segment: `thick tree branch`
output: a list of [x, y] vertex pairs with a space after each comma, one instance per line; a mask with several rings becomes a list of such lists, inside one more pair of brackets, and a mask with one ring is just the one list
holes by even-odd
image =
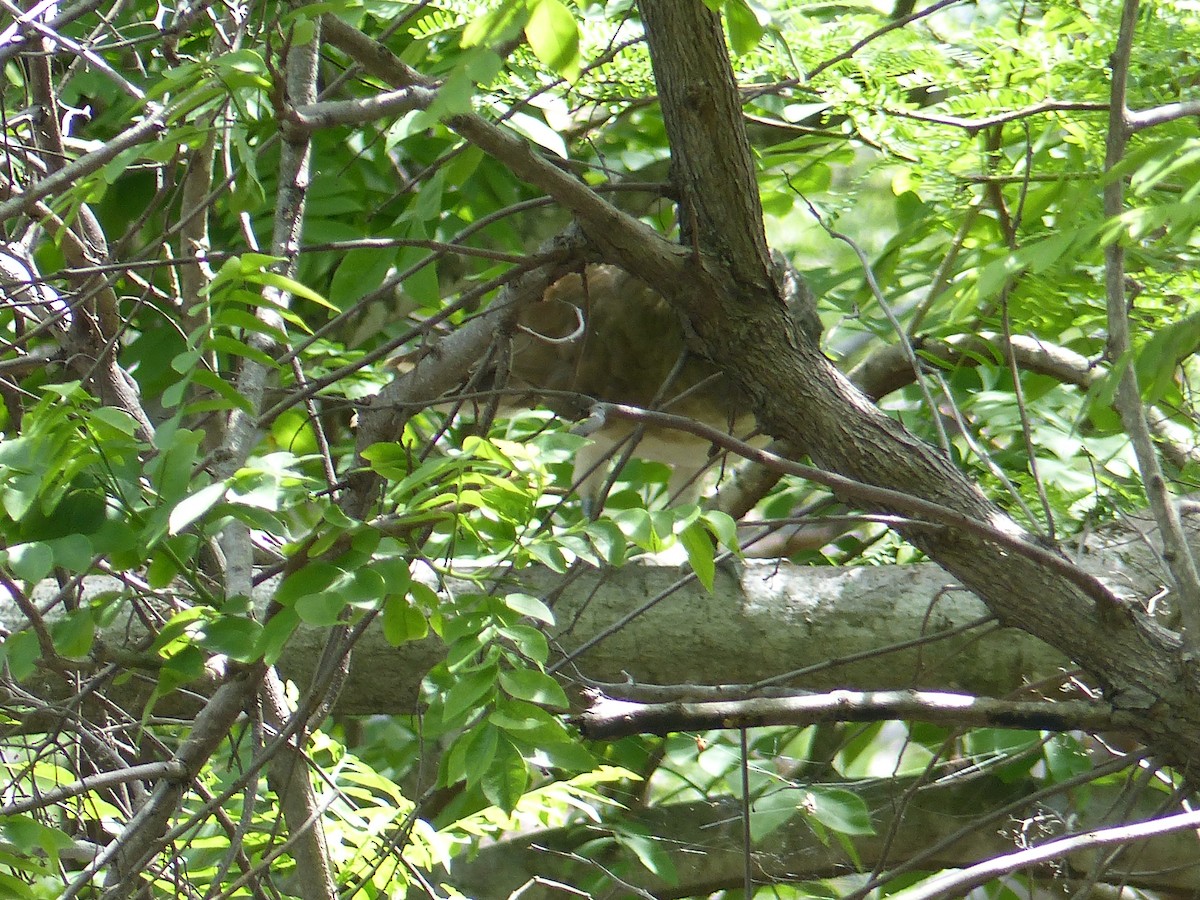
[[[684, 243], [691, 243], [712, 261], [728, 267], [728, 276], [741, 284], [755, 286], [760, 294], [770, 293], [772, 284], [760, 199], [748, 141], [742, 118], [741, 101], [726, 48], [720, 16], [705, 6], [646, 0], [638, 4], [643, 16], [667, 135], [672, 151], [672, 181], [680, 199]], [[688, 44], [688, 53], [677, 53], [679, 41]]]
[[[769, 433], [806, 449], [817, 465], [856, 480], [900, 490], [949, 508], [1023, 540], [1033, 540], [998, 509], [956, 468], [870, 404], [803, 336], [795, 333], [769, 293], [721, 276], [740, 267], [724, 259], [719, 266], [689, 266], [673, 282], [655, 283], [689, 320], [708, 355], [732, 374], [753, 399], [762, 424]], [[1078, 585], [1034, 560], [1014, 554], [985, 538], [954, 529], [938, 530], [909, 527], [903, 533], [983, 598], [1003, 622], [1027, 629], [1080, 661], [1102, 680], [1119, 704], [1150, 708], [1161, 697], [1163, 710], [1200, 725], [1195, 683], [1180, 672], [1177, 639], [1139, 619], [1132, 628], [1105, 614], [1097, 614]], [[712, 39], [707, 9], [688, 0], [646, 0], [645, 7], [670, 7], [665, 20], [654, 13], [646, 17], [650, 50], [665, 68], [696, 54], [698, 39]], [[1200, 743], [1163, 719], [1143, 718], [1149, 733], [1159, 738], [1159, 748], [1179, 763], [1200, 755]], [[660, 77], [660, 101], [669, 120], [672, 108], [689, 106], [697, 85], [716, 90], [726, 86], [726, 78], [708, 75], [691, 86]], [[744, 159], [734, 154], [710, 176], [735, 183], [745, 182]], [[688, 156], [711, 159], [710, 148], [674, 142], [671, 153], [677, 165]], [[680, 182], [684, 203], [700, 204], [691, 198], [710, 186]], [[742, 128], [740, 116], [724, 123], [729, 130]], [[737, 216], [724, 216], [709, 228], [737, 220]], [[739, 244], [724, 240], [702, 250]], [[626, 261], [636, 273], [637, 259]]]
[[[953, 509], [1016, 537], [1025, 534], [950, 463], [885, 416], [832, 367], [815, 346], [794, 331], [768, 280], [752, 277], [758, 265], [756, 235], [718, 237], [716, 223], [700, 223], [695, 233], [717, 248], [754, 248], [750, 260], [697, 260], [684, 248], [672, 248], [646, 227], [608, 206], [594, 193], [530, 150], [527, 145], [473, 116], [450, 118], [448, 124], [570, 209], [606, 256], [657, 288], [684, 314], [708, 356], [726, 369], [748, 393], [767, 432], [806, 449], [818, 465], [856, 480], [893, 488]], [[1088, 597], [1066, 578], [980, 537], [952, 530], [907, 528], [905, 535], [982, 597], [1003, 621], [1029, 630], [1089, 666], [1122, 708], [1161, 709], [1163, 715], [1142, 717], [1143, 726], [1167, 756], [1178, 762], [1200, 756], [1200, 712], [1195, 684], [1179, 670], [1177, 638], [1140, 618], [1133, 627], [1122, 626], [1120, 619], [1098, 615]], [[647, 0], [647, 5], [664, 6], [672, 28], [656, 29], [658, 9], [647, 20], [651, 50], [665, 67], [695, 55], [698, 42], [723, 40], [705, 7], [690, 0]], [[373, 42], [366, 43], [340, 22], [330, 28], [332, 41], [397, 88], [412, 84], [410, 71]], [[681, 79], [667, 79], [659, 96], [667, 118], [708, 90], [734, 91], [728, 72], [717, 72], [690, 85]], [[707, 176], [734, 184], [754, 183], [743, 155], [714, 160], [709, 147], [672, 146], [675, 162], [695, 153], [715, 166]], [[679, 180], [686, 210], [708, 208], [695, 195], [711, 187]], [[703, 99], [707, 111], [736, 106], [736, 101]], [[722, 126], [731, 130], [743, 128], [740, 114]], [[722, 210], [722, 222], [741, 221], [738, 215]], [[715, 132], [701, 128], [682, 132], [700, 137]], [[751, 272], [751, 280], [736, 280], [729, 272]], [[708, 48], [704, 59], [720, 59]]]
[[[753, 562], [737, 569], [719, 567], [712, 593], [670, 566], [631, 564], [612, 572], [587, 572], [563, 590], [560, 576], [548, 570], [524, 570], [514, 589], [552, 600], [559, 625], [552, 642], [560, 658], [592, 644], [563, 675], [585, 686], [598, 685], [610, 695], [651, 701], [662, 698], [652, 685], [696, 686], [690, 697], [712, 699], [739, 695], [725, 690], [715, 695], [704, 686], [746, 686], [765, 681], [808, 691], [931, 689], [1000, 697], [1061, 672], [1070, 662], [1042, 643], [1015, 630], [986, 627], [986, 608], [935, 565], [823, 568]], [[405, 645], [400, 653], [386, 641], [376, 623], [359, 640], [337, 710], [352, 715], [415, 713], [421, 679], [444, 655], [445, 647], [432, 637]], [[1079, 562], [1125, 596], [1146, 598], [1160, 592], [1164, 578], [1151, 519], [1130, 517], [1124, 525], [1093, 534], [1078, 556]], [[278, 665], [283, 675], [299, 684], [310, 684], [327, 629], [302, 626], [290, 641]], [[60, 674], [44, 670], [23, 687], [50, 701], [71, 698], [75, 687]], [[126, 641], [134, 648], [142, 637], [135, 623], [119, 620], [101, 636], [101, 662]], [[164, 715], [194, 715], [204, 684], [159, 700], [156, 709]], [[112, 688], [111, 699], [130, 709], [140, 709], [154, 683], [135, 678]], [[653, 609], [595, 645], [592, 640], [640, 602], [663, 594]], [[87, 580], [81, 602], [122, 587], [112, 578]], [[0, 624], [14, 631], [26, 623], [18, 608], [0, 606]], [[39, 607], [57, 594], [59, 585], [47, 581], [30, 598]], [[255, 591], [264, 606], [275, 588], [272, 582]], [[469, 582], [447, 584], [450, 593], [472, 590]], [[1169, 597], [1158, 608], [1166, 618], [1174, 613]], [[136, 670], [136, 660], [123, 656], [124, 663]]]

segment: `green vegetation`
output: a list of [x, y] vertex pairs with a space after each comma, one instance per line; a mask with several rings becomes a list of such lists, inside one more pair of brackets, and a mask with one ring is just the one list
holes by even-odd
[[[1181, 518], [1200, 460], [1191, 387], [1200, 340], [1200, 19], [1192, 2], [843, 2], [475, 0], [97, 4], [6, 6], [0, 17], [0, 222], [0, 581], [3, 588], [0, 894], [19, 898], [776, 897], [1174, 897], [1200, 892], [1194, 813], [1200, 709], [1200, 584]], [[651, 285], [681, 318], [691, 354], [728, 377], [671, 407], [680, 384], [626, 385], [674, 345], [626, 305], [612, 315], [646, 346], [629, 350], [615, 325], [571, 356], [605, 304], [595, 264], [622, 267]], [[679, 422], [611, 407], [642, 390], [666, 411], [719, 425], [732, 418], [712, 392], [729, 391], [778, 443], [768, 459], [732, 438], [714, 446], [702, 500], [672, 494]], [[626, 441], [599, 504], [580, 501], [576, 455], [607, 429], [644, 436], [643, 457]], [[824, 327], [819, 351], [782, 316], [766, 244], [804, 277]], [[578, 397], [584, 365], [611, 372], [611, 384]], [[530, 345], [568, 375], [529, 376]], [[728, 45], [736, 95], [714, 50], [719, 27]], [[553, 297], [582, 272], [578, 306]]]

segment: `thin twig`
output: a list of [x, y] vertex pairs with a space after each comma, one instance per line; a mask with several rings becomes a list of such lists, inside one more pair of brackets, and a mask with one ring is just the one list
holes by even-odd
[[788, 184], [804, 201], [814, 218], [830, 237], [847, 244], [858, 258], [869, 288], [896, 335], [915, 376], [915, 381], [922, 394], [938, 437], [940, 446], [948, 458], [953, 458], [952, 449], [937, 406], [922, 375], [921, 364], [913, 348], [907, 332], [891, 308], [875, 277], [872, 264], [858, 243], [847, 235], [834, 229], [824, 221], [810, 201], [792, 186], [789, 177]]
[[1131, 611], [1122, 600], [1112, 593], [1096, 578], [1080, 569], [1069, 560], [1032, 542], [1027, 533], [1014, 526], [1012, 530], [1003, 531], [948, 507], [896, 490], [869, 484], [779, 457], [748, 444], [720, 430], [684, 417], [646, 410], [626, 405], [601, 403], [596, 405], [603, 412], [633, 421], [682, 430], [704, 438], [740, 456], [823, 485], [842, 496], [948, 526], [963, 529], [999, 546], [1039, 563], [1073, 584], [1094, 601], [1102, 612], [1116, 613], [1118, 621], [1127, 620]]
[[[1132, 443], [1149, 504], [1159, 529], [1164, 557], [1179, 595], [1179, 606], [1183, 624], [1183, 642], [1189, 656], [1200, 654], [1200, 574], [1183, 530], [1179, 514], [1154, 448], [1133, 362], [1125, 283], [1125, 253], [1123, 239], [1119, 234], [1105, 247], [1105, 273], [1108, 325], [1108, 356], [1121, 369], [1114, 403]], [[1112, 58], [1112, 88], [1105, 165], [1107, 174], [1103, 194], [1105, 217], [1116, 224], [1124, 211], [1124, 179], [1110, 174], [1124, 159], [1129, 134], [1127, 102], [1127, 82], [1138, 9], [1138, 0], [1125, 0], [1117, 46]]]

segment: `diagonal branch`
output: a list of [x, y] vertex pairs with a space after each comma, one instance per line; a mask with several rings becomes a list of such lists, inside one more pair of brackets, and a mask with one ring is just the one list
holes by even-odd
[[[764, 431], [805, 449], [818, 465], [855, 480], [897, 490], [952, 509], [1022, 541], [1037, 542], [984, 497], [964, 473], [872, 405], [824, 358], [815, 345], [793, 330], [770, 292], [726, 273], [752, 271], [756, 261], [751, 252], [741, 261], [703, 259], [700, 266], [685, 266], [676, 280], [653, 282], [689, 321], [708, 356], [725, 367], [752, 399]], [[1195, 680], [1180, 676], [1177, 638], [1153, 627], [1136, 615], [1131, 620], [1104, 612], [1117, 608], [1108, 602], [1095, 607], [1074, 578], [979, 535], [955, 528], [940, 530], [909, 526], [902, 533], [979, 595], [1002, 622], [1028, 630], [1082, 663], [1124, 704], [1152, 704], [1161, 697], [1172, 713], [1200, 723]], [[682, 71], [689, 56], [719, 61], [721, 55], [696, 45], [724, 39], [706, 6], [685, 0], [643, 0], [641, 6], [656, 72], [678, 65]], [[746, 184], [749, 161], [745, 154], [712, 151], [710, 136], [743, 128], [740, 116], [732, 116], [718, 128], [679, 129], [672, 134], [672, 159], [677, 171], [704, 171], [702, 181], [680, 180], [676, 186], [686, 209], [704, 209], [702, 196], [716, 183]], [[729, 73], [705, 73], [689, 66], [696, 80], [658, 77], [664, 119], [693, 116], [699, 92], [719, 90], [735, 93]], [[741, 210], [724, 210], [694, 230], [702, 254], [716, 254], [746, 243], [721, 232], [737, 225], [758, 202], [747, 198]], [[1163, 751], [1179, 762], [1200, 754], [1200, 742], [1180, 741], [1181, 731], [1153, 727]], [[705, 101], [704, 109], [724, 108], [728, 103]], [[687, 156], [704, 161], [703, 167], [685, 163]], [[624, 260], [637, 275], [637, 259]]]
[[[722, 123], [700, 121], [677, 132], [671, 151], [678, 171], [699, 172], [699, 181], [677, 180], [685, 211], [709, 210], [715, 220], [695, 223], [693, 248], [674, 247], [646, 226], [608, 205], [593, 191], [541, 157], [523, 141], [473, 115], [451, 116], [447, 124], [569, 209], [604, 256], [658, 289], [683, 314], [704, 354], [724, 367], [748, 394], [766, 432], [805, 449], [818, 465], [859, 481], [904, 492], [951, 509], [1026, 542], [1035, 540], [988, 500], [962, 472], [875, 407], [835, 369], [812, 342], [796, 332], [778, 300], [757, 249], [761, 224], [751, 221], [758, 204], [748, 153], [712, 153], [712, 139], [744, 128], [740, 114]], [[1062, 573], [966, 530], [911, 526], [902, 533], [984, 599], [1002, 622], [1025, 629], [1087, 665], [1121, 709], [1171, 709], [1170, 720], [1147, 715], [1140, 720], [1148, 739], [1173, 761], [1200, 758], [1200, 707], [1194, 682], [1180, 671], [1177, 638], [1147, 620], [1098, 613], [1090, 597]], [[696, 116], [696, 105], [710, 117], [719, 109], [738, 109], [736, 99], [707, 99], [706, 92], [736, 92], [723, 50], [696, 47], [725, 39], [706, 6], [693, 0], [644, 0], [643, 11], [651, 53], [659, 70], [701, 52], [718, 73], [690, 67], [699, 80], [659, 79], [664, 118]], [[412, 72], [384, 48], [335, 19], [328, 19], [330, 41], [397, 89], [414, 83]], [[721, 183], [736, 184], [750, 192], [737, 209], [712, 210], [700, 195]], [[680, 162], [688, 155], [704, 161], [701, 167]], [[715, 252], [745, 254], [735, 259], [715, 257]], [[732, 148], [745, 141], [744, 135], [721, 145]], [[726, 234], [741, 222], [747, 234]], [[1115, 599], [1101, 610], [1118, 609]]]

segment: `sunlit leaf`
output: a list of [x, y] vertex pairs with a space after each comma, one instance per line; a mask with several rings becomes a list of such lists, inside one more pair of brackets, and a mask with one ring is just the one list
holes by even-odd
[[715, 577], [714, 550], [709, 533], [702, 523], [697, 521], [691, 523], [679, 534], [679, 538], [687, 553], [689, 563], [701, 583], [708, 591], [712, 591]]
[[530, 617], [547, 624], [553, 624], [555, 620], [553, 612], [539, 599], [530, 595], [521, 593], [511, 593], [504, 596], [504, 602], [506, 606], [524, 616]]
[[543, 705], [564, 708], [568, 705], [565, 693], [560, 685], [550, 675], [530, 669], [511, 669], [500, 672], [500, 686], [513, 698]]
[[580, 67], [579, 44], [579, 31], [572, 12], [559, 0], [529, 0], [531, 11], [529, 20], [525, 27], [525, 33], [531, 48], [540, 60], [549, 67], [572, 81], [578, 76]]

